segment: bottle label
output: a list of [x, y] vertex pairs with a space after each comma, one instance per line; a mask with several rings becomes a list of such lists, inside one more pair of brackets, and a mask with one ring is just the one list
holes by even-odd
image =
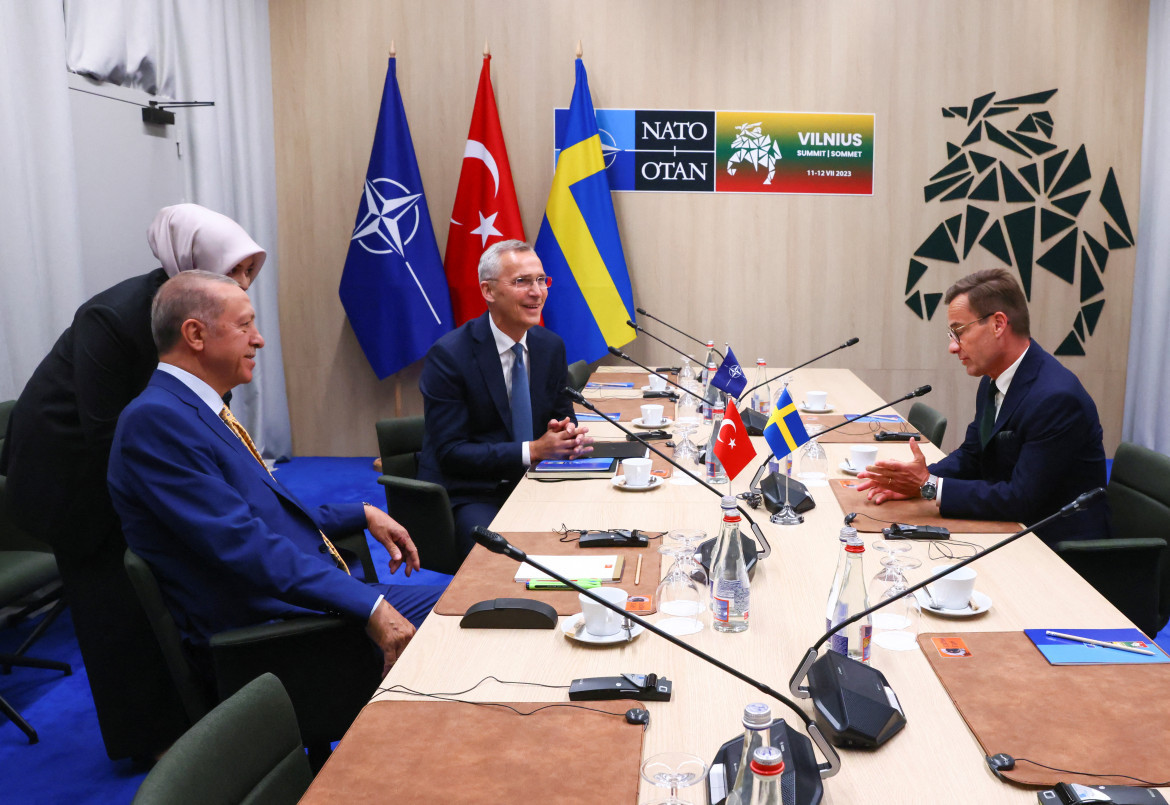
[[737, 580], [733, 579], [724, 579], [716, 581], [712, 598], [712, 605], [713, 617], [716, 622], [727, 624], [733, 619], [747, 621], [749, 607], [750, 589]]

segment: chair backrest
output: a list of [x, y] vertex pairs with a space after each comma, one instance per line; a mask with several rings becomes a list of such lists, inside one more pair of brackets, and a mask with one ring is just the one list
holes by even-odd
[[908, 422], [934, 445], [941, 448], [942, 443], [947, 427], [948, 420], [937, 410], [921, 402], [917, 402], [912, 405], [908, 415]]
[[303, 747], [293, 706], [281, 682], [273, 674], [267, 673], [258, 677], [216, 707], [184, 734], [159, 761], [144, 780], [133, 801], [137, 805], [203, 805], [207, 803], [248, 803], [279, 805], [296, 803], [304, 794], [312, 780], [312, 773]]
[[424, 417], [420, 415], [379, 420], [376, 424], [376, 428], [383, 473], [403, 478], [416, 478], [418, 464], [417, 455], [422, 447], [424, 428]]
[[188, 718], [194, 723], [204, 716], [215, 703], [212, 693], [194, 671], [184, 654], [180, 632], [164, 602], [153, 571], [147, 563], [128, 548], [124, 555], [124, 565], [135, 592], [145, 611], [155, 637], [161, 649], [173, 682], [179, 695]]
[[568, 366], [568, 385], [577, 391], [581, 391], [585, 386], [590, 375], [589, 366], [584, 360], [580, 360], [573, 363]]
[[[1112, 533], [1115, 538], [1159, 537], [1170, 541], [1170, 477], [1170, 457], [1132, 443], [1124, 442], [1119, 445], [1113, 462], [1107, 493], [1112, 513]], [[1163, 551], [1160, 562], [1160, 584], [1161, 590], [1159, 610], [1163, 623], [1170, 617], [1170, 551]]]
[[427, 569], [452, 574], [457, 571], [464, 557], [456, 542], [454, 519], [447, 491], [442, 485], [409, 478], [401, 478], [384, 474], [378, 480], [385, 488], [388, 512], [407, 530], [418, 548], [421, 565]]
[[12, 410], [16, 404], [16, 400], [0, 401], [0, 447], [2, 447], [4, 439], [6, 438], [8, 422]]

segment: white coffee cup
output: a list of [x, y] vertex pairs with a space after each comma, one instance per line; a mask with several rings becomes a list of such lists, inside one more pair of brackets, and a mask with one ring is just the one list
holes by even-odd
[[806, 407], [812, 410], [823, 410], [827, 408], [827, 392], [823, 391], [815, 390], [813, 391], [807, 391], [805, 395]]
[[626, 486], [637, 488], [645, 487], [650, 483], [652, 460], [644, 457], [622, 459], [621, 464], [625, 479]]
[[850, 449], [849, 465], [855, 471], [861, 471], [865, 469], [876, 461], [878, 450], [877, 445], [853, 445]]
[[[622, 628], [623, 623], [626, 619], [583, 594], [579, 594], [586, 631], [593, 636], [602, 637], [614, 635]], [[616, 605], [624, 607], [627, 597], [627, 593], [618, 587], [596, 587], [590, 592]]]
[[663, 424], [663, 416], [664, 406], [660, 404], [647, 404], [641, 406], [642, 418], [642, 424], [648, 426], [657, 426]]
[[648, 379], [650, 389], [654, 391], [664, 391], [666, 388], [666, 378], [658, 374], [650, 373]]
[[[977, 574], [975, 570], [969, 566], [965, 566], [942, 577], [927, 587], [931, 597], [937, 606], [944, 609], [955, 610], [967, 609], [971, 600]], [[948, 565], [936, 569], [935, 573], [947, 569]]]

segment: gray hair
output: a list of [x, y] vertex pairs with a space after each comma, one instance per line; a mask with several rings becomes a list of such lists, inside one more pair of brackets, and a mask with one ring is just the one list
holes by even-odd
[[490, 247], [481, 255], [478, 265], [478, 278], [480, 282], [496, 279], [500, 273], [503, 254], [514, 252], [532, 252], [534, 248], [526, 242], [514, 239], [497, 242]]
[[193, 270], [180, 273], [165, 282], [154, 297], [151, 309], [151, 332], [159, 355], [166, 353], [179, 342], [183, 322], [189, 319], [195, 319], [212, 327], [224, 310], [223, 298], [211, 291], [209, 286], [214, 283], [225, 283], [240, 287], [236, 281], [230, 277], [200, 270]]

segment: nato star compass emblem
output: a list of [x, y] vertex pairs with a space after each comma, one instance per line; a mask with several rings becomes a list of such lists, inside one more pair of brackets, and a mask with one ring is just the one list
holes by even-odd
[[739, 364], [736, 364], [729, 367], [728, 372], [731, 378], [736, 379], [743, 377], [743, 372]]
[[405, 265], [436, 321], [442, 323], [405, 254], [404, 248], [411, 242], [417, 232], [419, 224], [419, 212], [417, 204], [422, 194], [413, 194], [403, 185], [389, 178], [366, 179], [363, 197], [365, 210], [351, 237], [351, 241], [357, 241], [360, 246], [372, 254], [381, 255], [393, 252], [403, 258]]

